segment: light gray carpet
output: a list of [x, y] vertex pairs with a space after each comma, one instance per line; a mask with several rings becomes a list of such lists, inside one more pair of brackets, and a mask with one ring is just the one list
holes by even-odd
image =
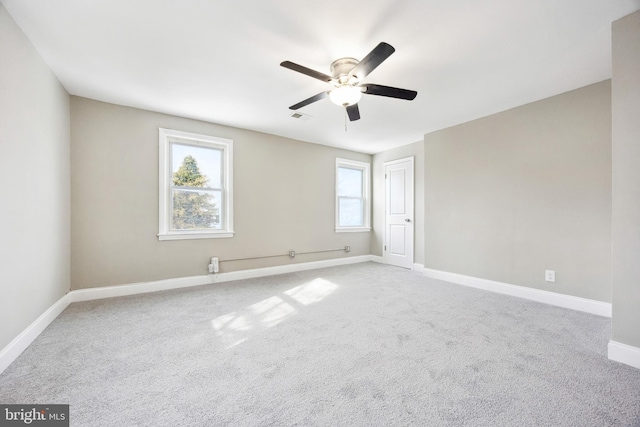
[[70, 403], [72, 426], [477, 426], [640, 426], [640, 370], [606, 360], [606, 348], [610, 332], [610, 320], [604, 318], [432, 280], [410, 271], [372, 263], [366, 263], [173, 291], [72, 304], [0, 377], [0, 403]]

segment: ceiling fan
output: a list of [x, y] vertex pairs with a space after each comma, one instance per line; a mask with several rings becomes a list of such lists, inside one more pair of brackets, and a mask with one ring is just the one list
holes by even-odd
[[330, 65], [331, 76], [288, 61], [281, 62], [281, 66], [331, 84], [333, 88], [313, 96], [289, 107], [292, 111], [328, 97], [333, 103], [345, 107], [350, 121], [360, 120], [360, 115], [358, 104], [362, 94], [375, 95], [407, 100], [413, 100], [417, 95], [416, 91], [409, 90], [369, 83], [362, 83], [362, 80], [366, 77], [395, 51], [394, 47], [382, 41], [366, 56], [360, 61], [349, 57], [337, 59]]

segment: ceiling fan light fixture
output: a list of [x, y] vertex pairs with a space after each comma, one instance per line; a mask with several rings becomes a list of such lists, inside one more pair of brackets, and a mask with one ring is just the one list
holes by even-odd
[[353, 85], [342, 85], [333, 90], [329, 94], [330, 100], [335, 104], [341, 106], [350, 106], [356, 104], [360, 100], [362, 93], [359, 87], [351, 86]]
[[367, 76], [391, 55], [396, 51], [392, 46], [385, 42], [381, 42], [360, 61], [354, 58], [347, 57], [338, 59], [331, 64], [331, 76], [289, 61], [283, 61], [280, 65], [291, 70], [311, 77], [334, 86], [330, 90], [326, 90], [289, 107], [290, 110], [296, 110], [328, 97], [335, 104], [346, 108], [346, 112], [350, 121], [360, 120], [358, 102], [363, 94], [407, 100], [413, 100], [417, 95], [416, 91], [362, 82]]

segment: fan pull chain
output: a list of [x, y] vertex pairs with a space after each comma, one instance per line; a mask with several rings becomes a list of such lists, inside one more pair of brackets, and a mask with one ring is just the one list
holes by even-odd
[[347, 131], [347, 122], [348, 124], [347, 117], [348, 117], [347, 112], [345, 107], [345, 118], [344, 129], [346, 133]]

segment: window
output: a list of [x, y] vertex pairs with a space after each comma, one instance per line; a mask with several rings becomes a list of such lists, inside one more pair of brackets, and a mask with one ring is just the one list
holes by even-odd
[[369, 183], [370, 177], [370, 167], [369, 163], [355, 161], [337, 158], [336, 161], [336, 232], [357, 232], [370, 230], [370, 187]]
[[168, 240], [233, 237], [232, 170], [232, 156], [233, 144], [232, 140], [160, 128], [159, 133], [160, 160], [159, 169], [159, 240]]

